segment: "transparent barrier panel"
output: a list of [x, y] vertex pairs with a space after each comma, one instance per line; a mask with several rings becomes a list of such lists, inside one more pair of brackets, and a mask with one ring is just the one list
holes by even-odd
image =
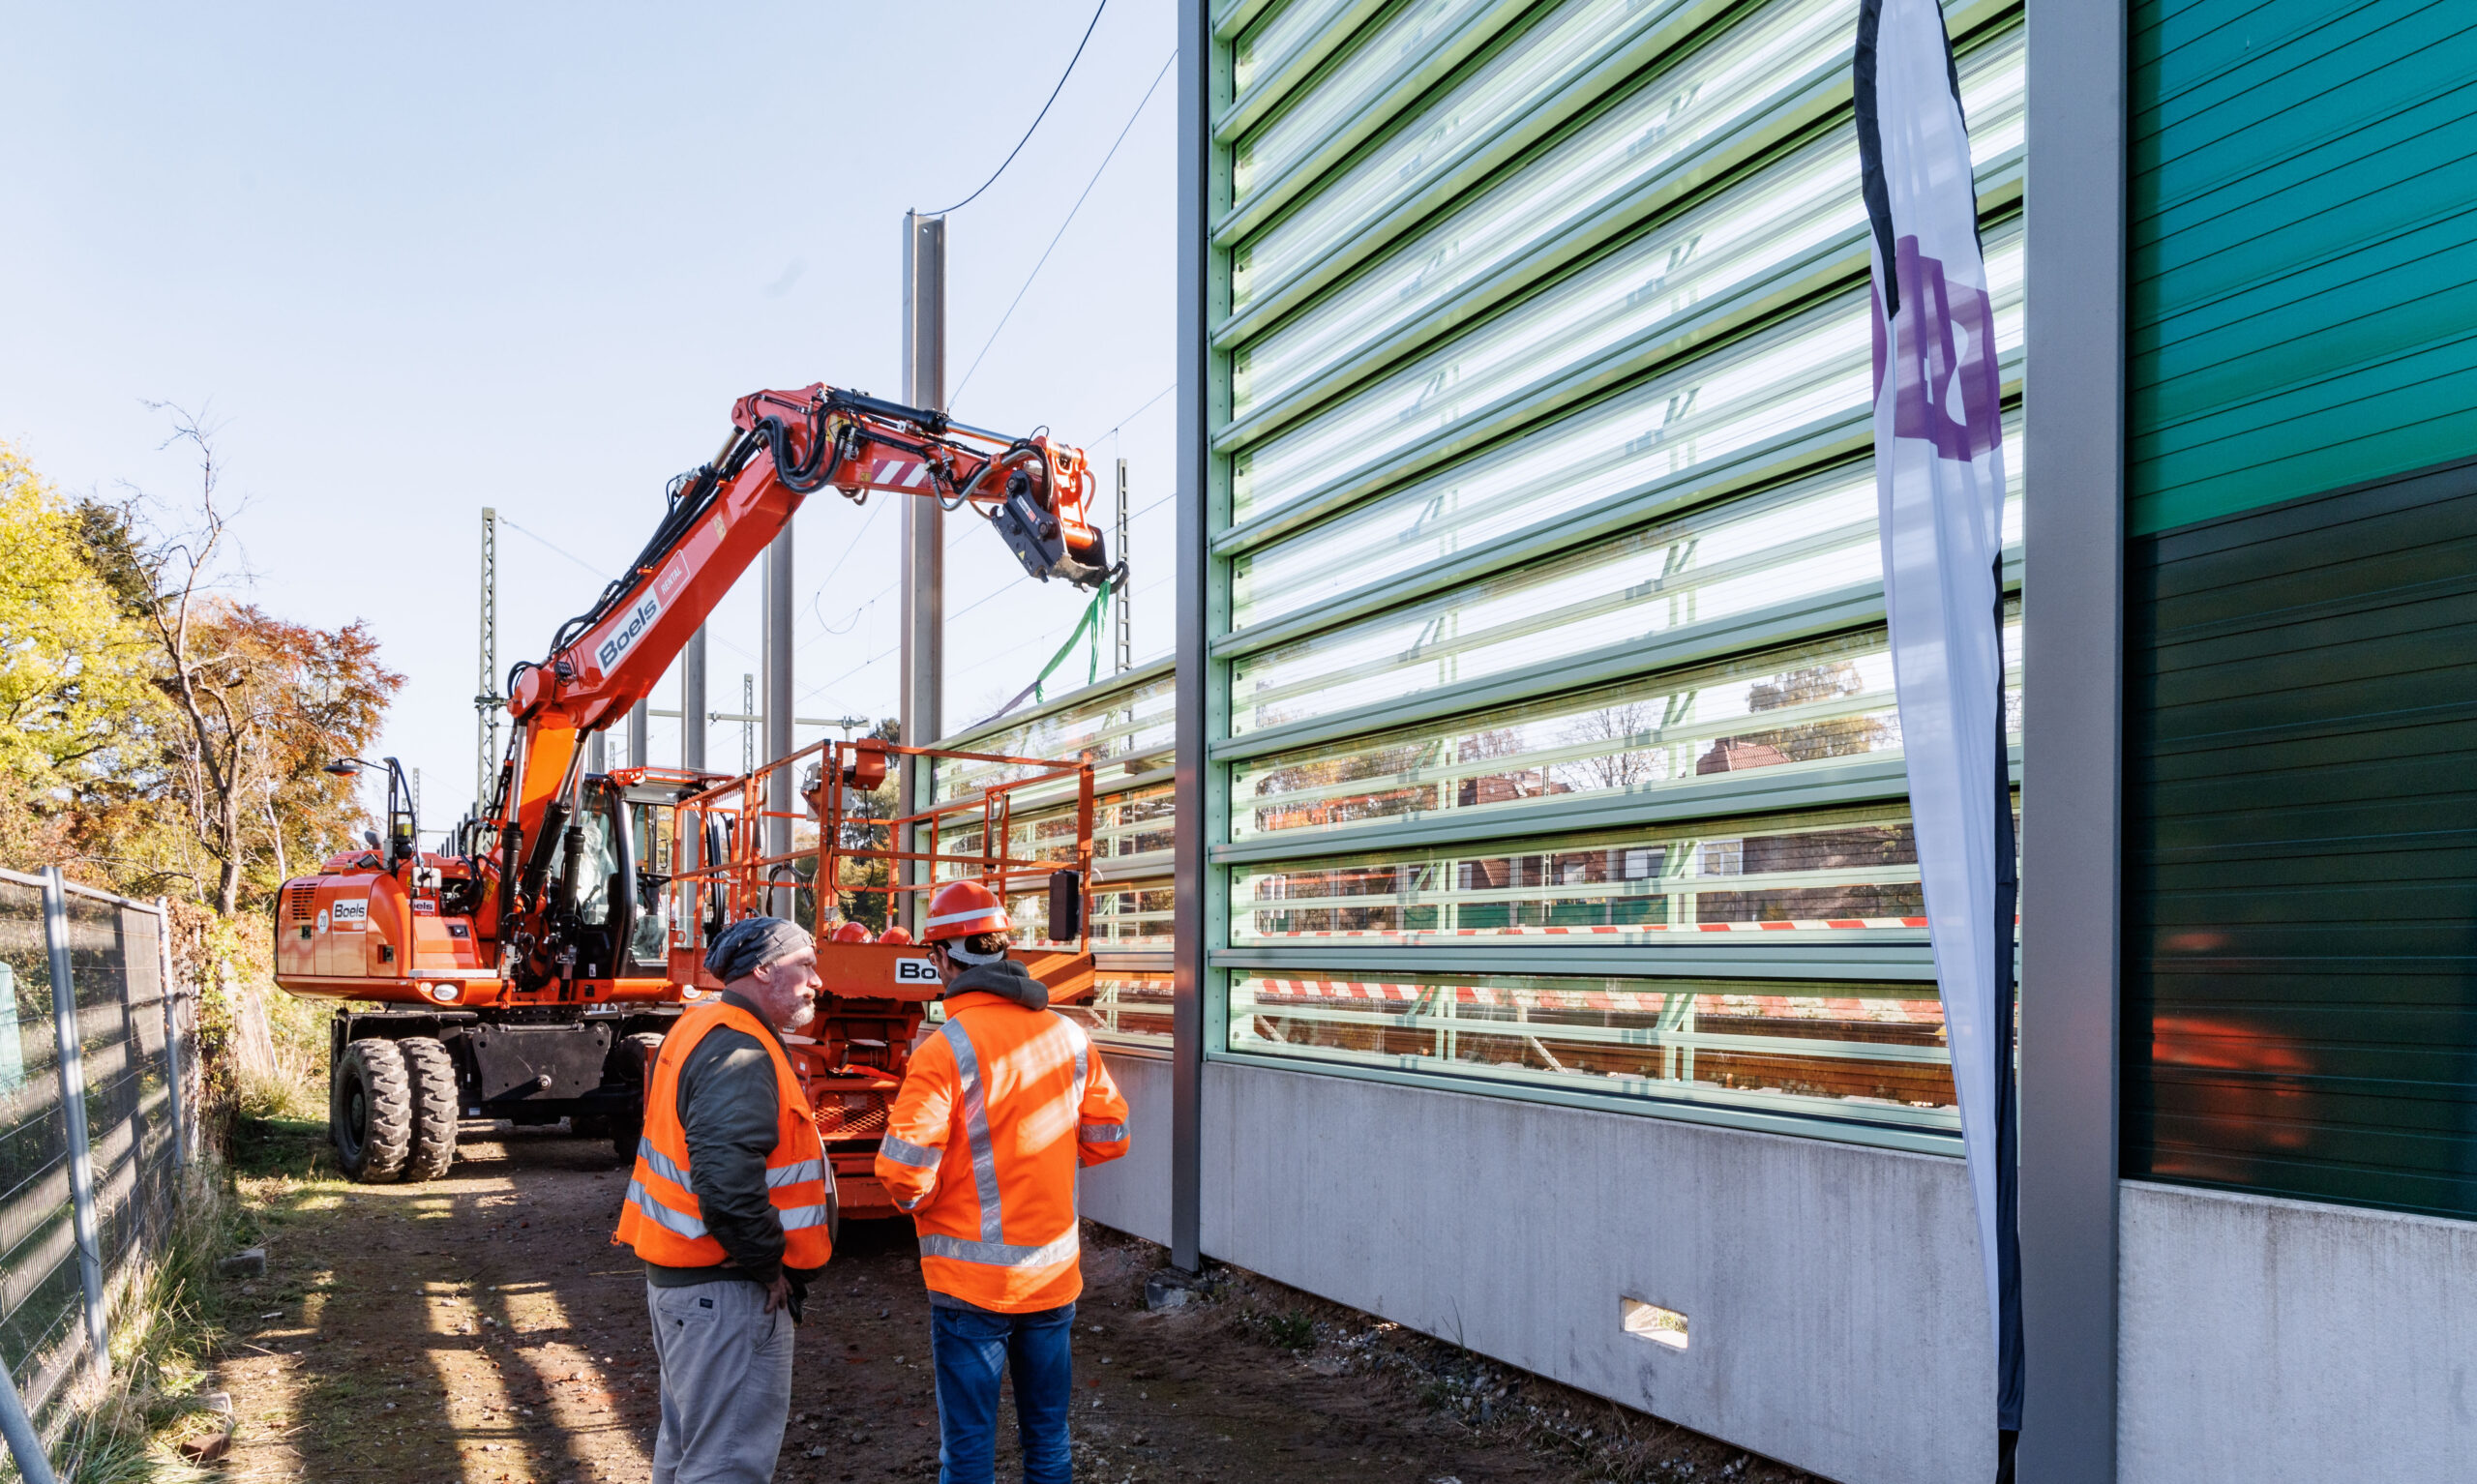
[[1237, 37], [1230, 53], [1234, 96], [1242, 96], [1260, 81], [1277, 73], [1301, 47], [1353, 4], [1353, 0], [1292, 0], [1253, 21]]
[[[1654, 78], [1519, 170], [1508, 173], [1309, 305], [1236, 349], [1231, 366], [1234, 421], [1303, 385], [1343, 356], [1433, 315], [1448, 299], [1675, 169], [1691, 186], [1709, 167], [1702, 147], [1762, 118], [1822, 64], [1847, 52], [1849, 33], [1827, 17], [1792, 12], [1740, 31]], [[1556, 309], [1528, 304], [1511, 316], [1540, 328], [1516, 332], [1490, 322], [1467, 337], [1487, 345], [1447, 356], [1431, 372], [1436, 390], [1472, 397], [1453, 379], [1499, 365], [1505, 340], [1581, 356], [1765, 273], [1863, 221], [1854, 127], [1845, 125], [1689, 211], [1641, 230], [1609, 257], [1538, 296]], [[1962, 60], [1963, 96], [1980, 168], [2020, 145], [2023, 56], [2017, 33]]]
[[1230, 157], [1234, 204], [1244, 205], [1251, 193], [1307, 155], [1360, 109], [1378, 103], [1397, 67], [1424, 55], [1470, 19], [1494, 9], [1489, 0], [1412, 0], [1380, 20], [1312, 85], [1237, 140]]
[[1083, 1025], [1103, 1045], [1117, 1044], [1168, 1050], [1172, 1044], [1172, 978], [1171, 974], [1105, 968], [1096, 971], [1093, 994], [1088, 999], [1059, 1009], [1061, 1014]]
[[[1448, 811], [1505, 811], [1537, 807], [1542, 801], [1670, 789], [1719, 774], [1753, 769], [1812, 769], [1854, 757], [1896, 755], [1901, 739], [1889, 651], [1880, 628], [1539, 700], [1240, 761], [1231, 772], [1232, 839], [1243, 840], [1295, 830], [1308, 835], [1427, 817]], [[2005, 626], [2009, 727], [2018, 730], [2019, 622], [2015, 604]]]
[[[1794, 430], [1861, 417], [1871, 401], [1872, 347], [1867, 293], [1854, 290], [1729, 346], [1653, 376], [1635, 387], [1416, 479], [1356, 509], [1234, 562], [1234, 627], [1244, 627], [1485, 545], [1605, 499], [1641, 491]], [[2020, 346], [2021, 235], [2017, 222], [1985, 234], [1999, 344], [2012, 354]], [[1233, 460], [1235, 519], [1252, 519], [1311, 490], [1303, 478], [1271, 506], [1255, 498], [1247, 454]]]
[[[973, 734], [960, 745], [970, 752], [1047, 760], [1089, 760], [1096, 764], [1131, 762], [1168, 766], [1175, 742], [1176, 674], [1168, 671], [1126, 689], [1110, 691], [1084, 702], [1018, 725]], [[961, 759], [940, 759], [935, 762], [935, 797], [949, 800], [1024, 775], [1030, 770]], [[1052, 787], [1072, 796], [1072, 781], [1028, 792], [1046, 793]]]
[[[1232, 309], [1242, 310], [1268, 286], [1288, 279], [1397, 204], [1434, 184], [1498, 130], [1543, 103], [1616, 49], [1686, 7], [1683, 0], [1568, 0], [1534, 22], [1414, 116], [1393, 125], [1378, 143], [1322, 181], [1311, 196], [1241, 246], [1231, 259]], [[1856, 15], [1855, 0], [1806, 0], [1805, 8]], [[1690, 102], [1704, 84], [1698, 81], [1663, 90]], [[1741, 60], [1741, 70], [1763, 65]], [[1715, 77], [1716, 92], [1727, 86]]]
[[1520, 936], [1552, 959], [1562, 947], [1611, 943], [1701, 944], [1714, 930], [1756, 933], [1773, 941], [1863, 933], [1921, 940], [1925, 924], [1914, 840], [1905, 807], [1881, 807], [1794, 816], [1697, 821], [1544, 840], [1469, 844], [1355, 857], [1233, 868], [1230, 935], [1234, 944], [1332, 941], [1416, 946]]
[[1932, 984], [1769, 981], [1537, 975], [1388, 975], [1372, 982], [1304, 972], [1293, 977], [1233, 974], [1227, 1033], [1231, 1050], [1315, 1063], [1437, 1073], [1492, 1083], [1784, 1114], [1821, 1115], [1927, 1133], [1957, 1131], [1957, 1119], [1940, 1005]]
[[[1870, 460], [1662, 522], [1232, 662], [1230, 675], [1233, 735], [1376, 705], [1433, 688], [1484, 678], [1785, 604], [1881, 580], [1875, 482]], [[2009, 458], [2005, 540], [2018, 542], [2022, 460]]]

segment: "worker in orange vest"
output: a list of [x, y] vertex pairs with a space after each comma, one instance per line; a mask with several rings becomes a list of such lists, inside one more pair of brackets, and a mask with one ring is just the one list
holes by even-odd
[[1067, 1484], [1072, 1474], [1066, 1420], [1072, 1386], [1070, 1342], [1080, 1290], [1077, 1168], [1119, 1157], [1128, 1150], [1127, 1107], [1082, 1027], [1048, 1009], [1047, 989], [1007, 955], [1009, 921], [996, 893], [975, 879], [941, 887], [931, 902], [922, 938], [943, 984], [944, 1022], [913, 1054], [874, 1167], [898, 1206], [913, 1215], [932, 1306], [932, 1350], [940, 1424], [940, 1484], [991, 1484], [1001, 1372], [1011, 1365], [1026, 1484]]
[[705, 966], [725, 984], [718, 1000], [688, 1009], [665, 1037], [646, 1083], [642, 1138], [613, 1242], [631, 1247], [643, 1261], [660, 1376], [660, 1420], [651, 1473], [654, 1484], [761, 1484], [773, 1478], [789, 1410], [794, 1335], [806, 1286], [830, 1258], [835, 1195], [814, 1116], [779, 1036], [810, 1021], [820, 988], [814, 944], [806, 931], [780, 919], [761, 916], [731, 925], [708, 949]]

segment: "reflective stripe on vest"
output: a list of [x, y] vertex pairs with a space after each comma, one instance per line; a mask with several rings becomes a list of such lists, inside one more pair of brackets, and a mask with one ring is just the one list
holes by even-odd
[[927, 1232], [918, 1233], [919, 1250], [926, 1256], [1009, 1268], [1043, 1267], [1074, 1259], [1080, 1251], [1079, 1231], [1071, 1227], [1065, 1234], [1038, 1247], [965, 1239]]
[[692, 1009], [668, 1037], [648, 1080], [644, 1127], [613, 1242], [633, 1247], [642, 1259], [669, 1266], [715, 1266], [728, 1257], [703, 1221], [688, 1170], [686, 1138], [677, 1116], [677, 1075], [699, 1043], [718, 1025], [728, 1025], [755, 1038], [767, 1052], [775, 1072], [780, 1109], [776, 1147], [767, 1157], [764, 1178], [773, 1209], [786, 1234], [785, 1263], [805, 1269], [822, 1265], [831, 1251], [828, 1232], [834, 1205], [831, 1172], [806, 1098], [783, 1050], [755, 1018], [737, 1007], [716, 1003]]
[[[924, 1256], [1009, 1268], [1045, 1266], [1073, 1259], [1080, 1250], [1077, 1226], [1072, 1224], [1064, 1234], [1039, 1246], [1005, 1243], [1002, 1201], [978, 1058], [961, 1018], [947, 1020], [939, 1029], [954, 1055], [962, 1087], [962, 1108], [980, 1211], [980, 1241], [922, 1231], [918, 1236]], [[1089, 1043], [1080, 1026], [1060, 1016], [1055, 1023], [1065, 1030], [1070, 1042], [1073, 1070], [1070, 1108], [1081, 1108], [1089, 1073]], [[939, 1163], [939, 1153], [889, 1136], [882, 1140], [880, 1151], [903, 1164], [926, 1167]], [[1069, 1186], [1070, 1202], [1081, 1193]]]

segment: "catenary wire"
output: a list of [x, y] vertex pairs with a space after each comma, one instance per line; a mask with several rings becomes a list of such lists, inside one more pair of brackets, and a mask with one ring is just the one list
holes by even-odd
[[942, 216], [961, 209], [973, 201], [1000, 177], [1034, 133], [1074, 70], [1106, 6], [1107, 0], [1100, 0], [1078, 46], [1049, 98], [1023, 137], [988, 180], [964, 200], [942, 210], [925, 215]]
[[1150, 99], [1176, 60], [1178, 54], [1175, 47], [1134, 111], [1069, 212], [1039, 259], [952, 395], [948, 399], [949, 411], [960, 401], [963, 392], [1057, 247]]

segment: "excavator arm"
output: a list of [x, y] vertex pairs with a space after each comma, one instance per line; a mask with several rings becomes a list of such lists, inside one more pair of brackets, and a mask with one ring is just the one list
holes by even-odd
[[[672, 482], [664, 518], [639, 556], [587, 611], [562, 624], [545, 660], [521, 664], [510, 677], [508, 707], [518, 723], [491, 820], [499, 836], [496, 936], [504, 942], [553, 908], [540, 894], [579, 792], [583, 736], [612, 726], [643, 698], [733, 583], [813, 491], [831, 487], [859, 504], [875, 492], [933, 498], [948, 511], [971, 510], [990, 521], [1031, 576], [1091, 589], [1119, 578], [1087, 507], [1093, 486], [1083, 453], [1039, 435], [1018, 438], [958, 424], [943, 415], [821, 385], [794, 391], [761, 391], [742, 398], [732, 407], [732, 431], [714, 460]], [[575, 870], [559, 872], [568, 891], [578, 889]]]

